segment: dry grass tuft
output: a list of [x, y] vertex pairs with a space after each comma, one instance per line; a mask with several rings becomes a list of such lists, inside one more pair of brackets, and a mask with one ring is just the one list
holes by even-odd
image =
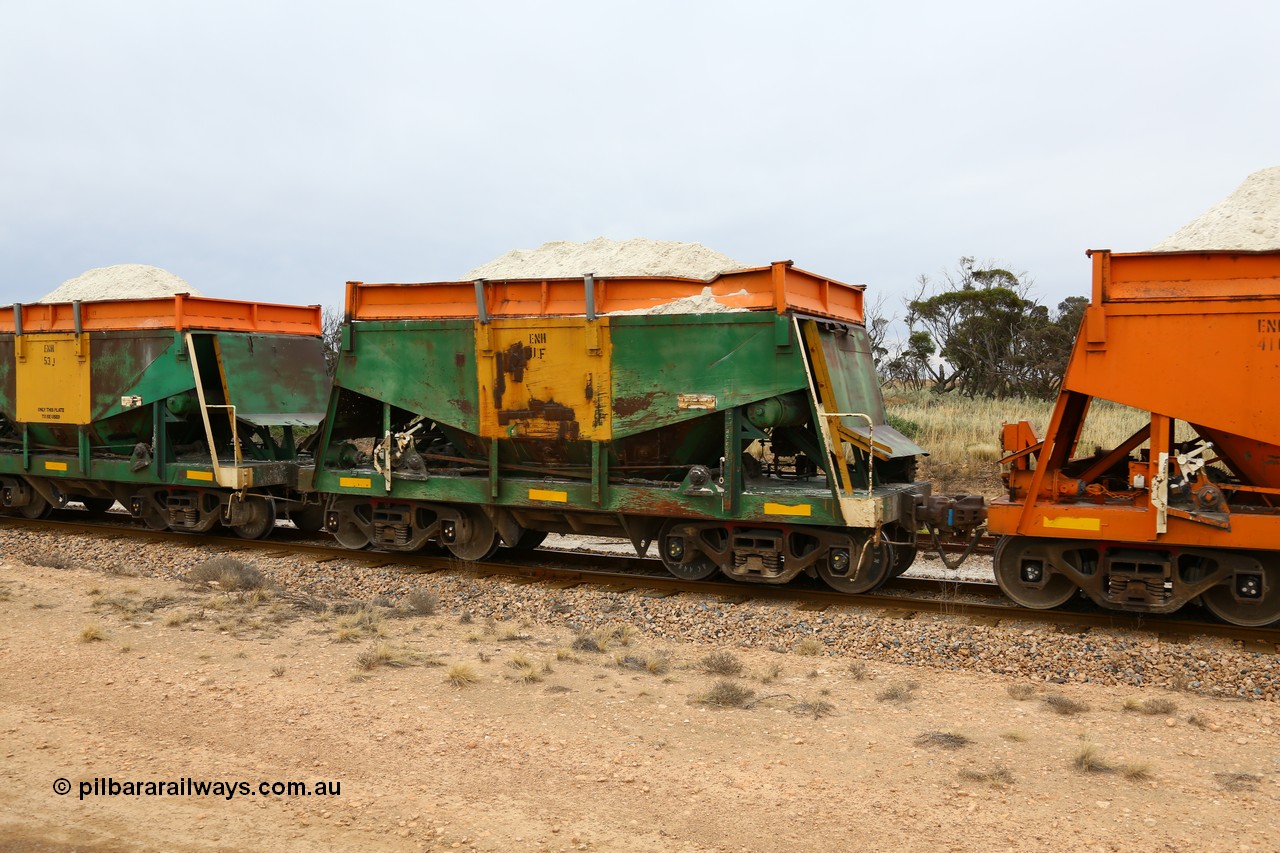
[[821, 700], [816, 701], [803, 701], [792, 706], [790, 710], [794, 713], [807, 716], [812, 716], [815, 720], [830, 715], [834, 712], [835, 707], [832, 703]]
[[472, 667], [464, 663], [451, 665], [446, 672], [445, 678], [448, 683], [455, 687], [461, 688], [475, 684], [479, 681], [479, 676]]
[[1149, 764], [1143, 763], [1126, 763], [1120, 766], [1120, 771], [1123, 777], [1131, 781], [1149, 781], [1152, 777], [1151, 768]]
[[621, 668], [647, 672], [654, 675], [664, 674], [670, 671], [670, 661], [666, 656], [660, 653], [642, 655], [638, 654], [629, 654], [616, 657], [614, 662]]
[[1063, 715], [1073, 715], [1089, 711], [1088, 705], [1061, 694], [1048, 694], [1043, 697], [1044, 704], [1056, 713]]
[[604, 626], [593, 630], [585, 630], [580, 632], [571, 643], [572, 650], [599, 653], [603, 653], [616, 646], [628, 646], [636, 633], [636, 629], [629, 624]]
[[1023, 683], [1010, 684], [1006, 688], [1007, 694], [1012, 698], [1018, 701], [1024, 701], [1033, 698], [1036, 694], [1037, 690], [1034, 685]]
[[[1053, 411], [1054, 401], [1013, 398], [1002, 401], [967, 398], [958, 393], [935, 394], [928, 390], [916, 390], [894, 387], [885, 391], [893, 400], [892, 410], [896, 417], [910, 422], [915, 427], [910, 438], [930, 450], [926, 473], [940, 480], [937, 493], [978, 490], [993, 496], [1001, 491], [995, 459], [999, 453], [992, 438], [999, 435], [1002, 424], [1025, 420], [1031, 421], [1038, 433], [1043, 435]], [[1114, 447], [1142, 425], [1142, 412], [1101, 400], [1095, 400], [1089, 411], [1079, 443], [1081, 448]]]
[[[543, 677], [537, 665], [524, 654], [515, 654], [507, 661], [507, 666], [516, 671], [514, 677], [522, 683], [531, 683], [540, 682]], [[544, 665], [543, 669], [550, 672], [549, 665]]]
[[435, 593], [425, 589], [415, 588], [401, 600], [401, 607], [408, 615], [423, 616], [433, 615], [438, 611], [439, 601]]
[[1024, 733], [1017, 731], [1010, 731], [1002, 733], [1001, 737], [1006, 740], [1013, 742], [1026, 742], [1028, 738]]
[[141, 616], [146, 610], [142, 601], [123, 594], [118, 595], [109, 595], [100, 597], [94, 601], [92, 606], [96, 609], [105, 609], [117, 616], [127, 621], [131, 621]]
[[628, 646], [638, 631], [632, 626], [627, 624], [603, 626], [592, 631], [583, 631], [571, 643], [573, 650], [602, 653], [607, 651], [615, 646]]
[[1108, 773], [1113, 772], [1114, 768], [1102, 759], [1094, 745], [1086, 744], [1079, 749], [1073, 757], [1072, 764], [1078, 771], [1089, 773]]
[[877, 700], [883, 702], [906, 703], [913, 699], [915, 692], [919, 687], [919, 683], [914, 681], [900, 682], [889, 685], [876, 696]]
[[812, 637], [806, 637], [795, 646], [794, 650], [797, 655], [806, 656], [816, 656], [821, 654], [825, 650], [825, 646], [819, 639]]
[[396, 649], [386, 642], [379, 642], [358, 654], [356, 658], [356, 664], [359, 669], [369, 671], [383, 666], [396, 668], [412, 666], [416, 663], [417, 657], [414, 653], [407, 650]]
[[382, 616], [380, 612], [366, 605], [348, 613], [338, 616], [336, 622], [335, 641], [340, 642], [350, 642], [366, 636], [375, 637], [385, 636], [385, 628]]
[[283, 676], [286, 671], [286, 667], [282, 665], [277, 665], [272, 668], [271, 673], [272, 677], [278, 678]]
[[192, 568], [183, 578], [189, 582], [215, 584], [224, 591], [240, 591], [262, 589], [268, 585], [266, 578], [255, 566], [227, 556], [220, 556], [206, 560]]
[[740, 676], [744, 670], [744, 666], [742, 662], [737, 656], [730, 652], [721, 650], [711, 653], [705, 656], [699, 661], [698, 666], [702, 671], [709, 674], [731, 676]]
[[1129, 699], [1125, 701], [1123, 706], [1124, 710], [1138, 712], [1147, 715], [1168, 715], [1177, 710], [1176, 703], [1165, 697], [1155, 697], [1144, 700]]
[[1187, 717], [1187, 723], [1198, 728], [1205, 729], [1209, 728], [1209, 720], [1197, 713], [1193, 713]]
[[185, 610], [179, 610], [168, 613], [164, 620], [165, 627], [178, 627], [201, 618], [198, 614]]
[[80, 641], [86, 643], [96, 642], [105, 640], [107, 636], [105, 631], [99, 624], [93, 623], [83, 627], [80, 633]]
[[776, 680], [782, 673], [783, 667], [777, 663], [773, 663], [763, 672], [759, 675], [759, 679], [762, 684], [770, 684]]
[[576, 651], [596, 653], [602, 653], [604, 650], [594, 635], [589, 633], [583, 633], [574, 638], [571, 644], [571, 648]]
[[736, 682], [725, 680], [719, 680], [707, 692], [695, 698], [697, 702], [718, 707], [731, 708], [743, 708], [755, 697], [755, 691]]
[[952, 732], [934, 731], [929, 731], [916, 736], [915, 743], [919, 746], [932, 746], [952, 750], [961, 748], [972, 743], [971, 739], [964, 735]]
[[1014, 778], [1010, 770], [1002, 765], [996, 765], [991, 768], [983, 770], [968, 768], [960, 769], [959, 774], [960, 778], [967, 781], [983, 783], [996, 787], [1000, 787], [1014, 784]]
[[849, 663], [847, 669], [850, 675], [854, 680], [859, 681], [865, 680], [870, 677], [865, 663], [861, 661], [854, 661]]
[[1252, 790], [1263, 780], [1260, 775], [1241, 772], [1232, 772], [1228, 773], [1214, 773], [1215, 778], [1224, 789], [1230, 791], [1241, 791]]

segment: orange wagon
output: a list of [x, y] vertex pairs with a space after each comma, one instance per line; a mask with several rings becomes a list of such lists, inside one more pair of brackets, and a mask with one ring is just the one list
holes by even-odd
[[[1034, 608], [1055, 607], [1082, 591], [1101, 606], [1139, 612], [1168, 613], [1197, 598], [1214, 614], [1234, 624], [1257, 626], [1280, 620], [1280, 399], [1271, 396], [1280, 386], [1280, 252], [1195, 252], [1120, 254], [1094, 251], [1092, 296], [1045, 438], [1038, 440], [1028, 422], [1005, 425], [1003, 437], [1008, 495], [990, 506], [989, 529], [1000, 536], [994, 566], [1000, 587], [1017, 603]], [[1093, 399], [1110, 400], [1149, 413], [1146, 423], [1116, 447], [1093, 449], [1077, 447]]]

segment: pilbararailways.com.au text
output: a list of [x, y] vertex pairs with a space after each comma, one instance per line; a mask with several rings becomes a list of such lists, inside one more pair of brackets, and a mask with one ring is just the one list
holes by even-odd
[[[267, 781], [255, 782], [232, 780], [204, 780], [185, 777], [175, 780], [129, 780], [119, 781], [111, 777], [96, 777], [91, 780], [78, 781], [79, 799], [108, 796], [161, 797], [219, 797], [229, 801], [237, 797], [268, 796], [341, 796], [341, 781], [304, 782], [300, 781]], [[54, 791], [61, 794], [69, 793], [70, 785], [64, 778], [54, 782]]]

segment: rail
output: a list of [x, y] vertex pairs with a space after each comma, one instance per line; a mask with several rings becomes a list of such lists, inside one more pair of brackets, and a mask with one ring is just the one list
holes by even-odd
[[734, 582], [685, 581], [665, 573], [657, 560], [541, 550], [523, 553], [504, 552], [484, 562], [464, 562], [452, 557], [396, 552], [354, 551], [337, 546], [279, 539], [247, 540], [232, 535], [198, 534], [176, 536], [164, 531], [152, 531], [129, 524], [89, 523], [2, 516], [0, 524], [71, 534], [123, 536], [204, 550], [216, 545], [229, 551], [244, 550], [309, 555], [327, 561], [339, 559], [381, 567], [401, 567], [406, 571], [454, 571], [553, 582], [560, 586], [598, 584], [626, 589], [718, 595], [734, 600], [790, 600], [809, 610], [846, 606], [941, 614], [990, 624], [1004, 620], [1055, 625], [1082, 629], [1127, 630], [1172, 638], [1210, 636], [1241, 642], [1248, 651], [1280, 654], [1280, 627], [1253, 628], [1190, 620], [1173, 615], [1142, 615], [1100, 610], [1029, 610], [1003, 601], [995, 584], [913, 578], [896, 578], [874, 593], [855, 595], [799, 585], [746, 585]]

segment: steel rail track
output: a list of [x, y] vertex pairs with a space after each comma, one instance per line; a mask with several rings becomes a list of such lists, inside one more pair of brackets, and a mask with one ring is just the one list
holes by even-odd
[[457, 571], [486, 576], [501, 576], [556, 583], [561, 588], [590, 583], [616, 589], [718, 596], [737, 603], [753, 600], [777, 600], [797, 602], [801, 609], [818, 611], [833, 607], [862, 607], [891, 612], [906, 621], [917, 613], [938, 613], [966, 618], [980, 624], [994, 625], [1006, 621], [1037, 622], [1058, 625], [1061, 631], [1103, 629], [1155, 633], [1162, 641], [1177, 642], [1196, 636], [1210, 636], [1241, 642], [1246, 650], [1273, 654], [1280, 653], [1280, 627], [1253, 628], [1184, 619], [1176, 615], [1133, 614], [1094, 609], [1029, 610], [1004, 600], [995, 584], [915, 578], [894, 578], [874, 593], [851, 595], [800, 582], [777, 586], [720, 581], [686, 581], [669, 575], [656, 560], [627, 556], [540, 550], [525, 552], [504, 550], [485, 562], [464, 562], [449, 555], [349, 550], [336, 545], [314, 544], [315, 535], [280, 531], [270, 540], [245, 540], [230, 534], [178, 534], [171, 531], [151, 531], [132, 524], [55, 519], [34, 520], [3, 515], [0, 525], [99, 538], [121, 537], [194, 547], [216, 546], [226, 552], [255, 551], [278, 555], [312, 555], [319, 563], [342, 559], [375, 567], [395, 566], [418, 572]]

